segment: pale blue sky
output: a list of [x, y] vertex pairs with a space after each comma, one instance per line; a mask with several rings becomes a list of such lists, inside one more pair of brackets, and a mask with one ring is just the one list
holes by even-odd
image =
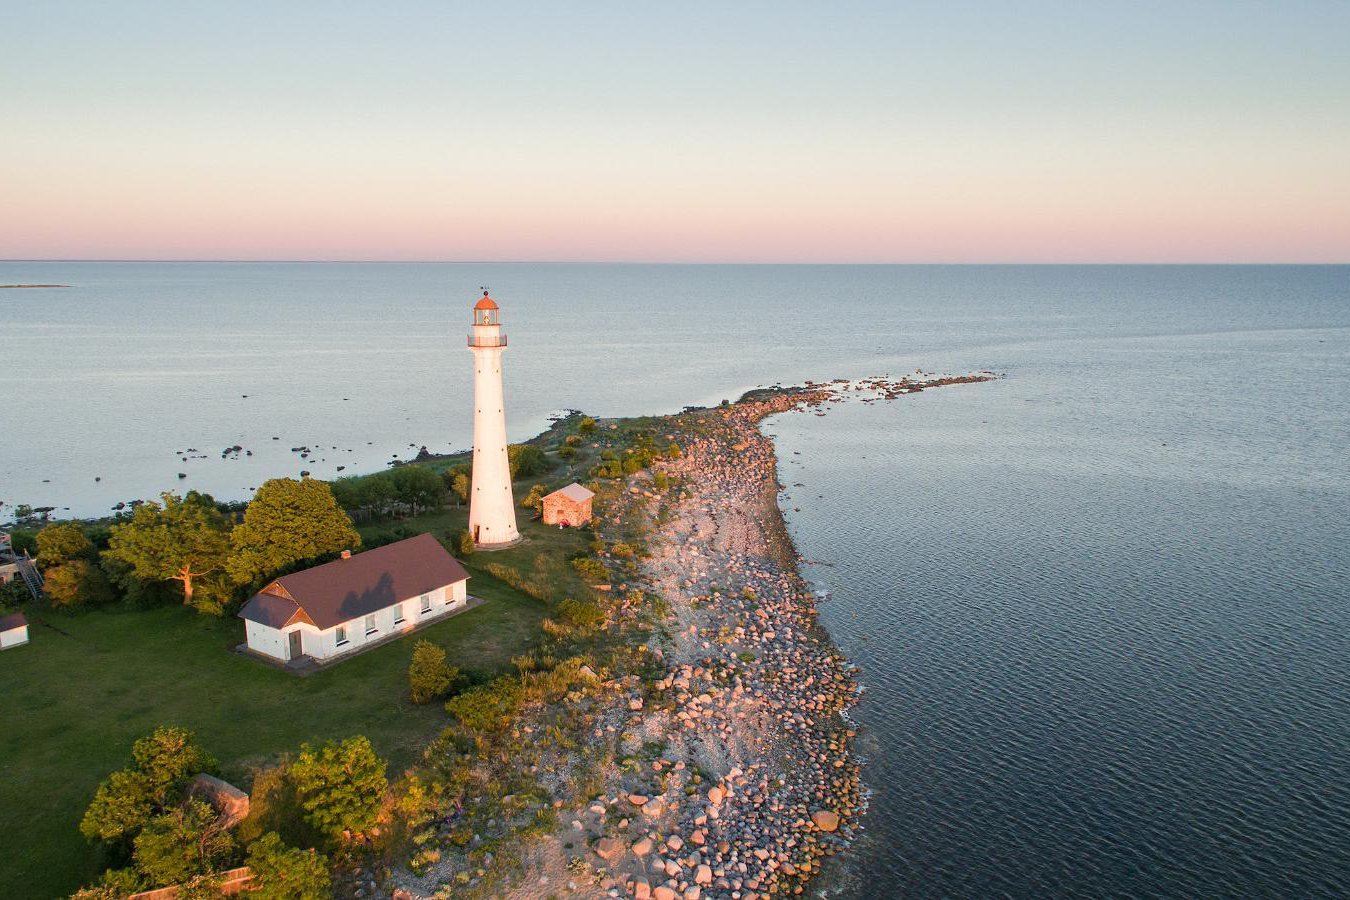
[[963, 260], [1350, 259], [1350, 2], [644, 4], [254, 3], [40, 3], [0, 11], [0, 111], [6, 124], [0, 159], [8, 201], [0, 211], [0, 257], [462, 258]]

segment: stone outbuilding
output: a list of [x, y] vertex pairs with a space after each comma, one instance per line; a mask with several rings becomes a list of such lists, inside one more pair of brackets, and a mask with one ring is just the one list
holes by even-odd
[[558, 525], [566, 527], [576, 527], [588, 523], [592, 517], [592, 500], [595, 493], [577, 483], [573, 483], [542, 498], [542, 518], [545, 525]]

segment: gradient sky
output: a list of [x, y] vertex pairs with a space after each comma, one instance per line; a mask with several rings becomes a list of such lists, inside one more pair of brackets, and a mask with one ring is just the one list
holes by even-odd
[[0, 9], [0, 258], [1013, 262], [1350, 261], [1350, 2], [943, 2], [921, 3], [551, 2], [57, 2], [18, 0]]

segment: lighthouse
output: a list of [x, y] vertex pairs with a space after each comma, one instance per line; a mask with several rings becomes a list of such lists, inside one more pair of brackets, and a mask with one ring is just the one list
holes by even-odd
[[477, 548], [488, 550], [509, 546], [521, 540], [516, 525], [507, 445], [501, 367], [508, 339], [501, 329], [499, 308], [484, 289], [483, 296], [474, 307], [472, 331], [468, 336], [468, 347], [474, 358], [474, 437], [469, 525], [470, 533]]

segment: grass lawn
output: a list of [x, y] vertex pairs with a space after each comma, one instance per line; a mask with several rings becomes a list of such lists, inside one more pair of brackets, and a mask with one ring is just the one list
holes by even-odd
[[[179, 607], [140, 611], [113, 610], [77, 615], [31, 613], [31, 645], [0, 654], [0, 833], [6, 849], [0, 855], [0, 881], [7, 896], [59, 897], [98, 876], [102, 855], [78, 833], [78, 823], [100, 780], [129, 762], [131, 742], [162, 724], [182, 725], [196, 732], [201, 743], [220, 760], [225, 778], [247, 789], [249, 768], [298, 749], [300, 744], [365, 733], [397, 774], [447, 720], [439, 704], [415, 707], [407, 699], [406, 670], [414, 640], [395, 641], [302, 679], [230, 651], [244, 639], [239, 619], [215, 619]], [[469, 590], [490, 602], [416, 633], [447, 648], [449, 661], [467, 670], [495, 673], [510, 669], [510, 657], [525, 652], [537, 640], [544, 605], [475, 570]]]

